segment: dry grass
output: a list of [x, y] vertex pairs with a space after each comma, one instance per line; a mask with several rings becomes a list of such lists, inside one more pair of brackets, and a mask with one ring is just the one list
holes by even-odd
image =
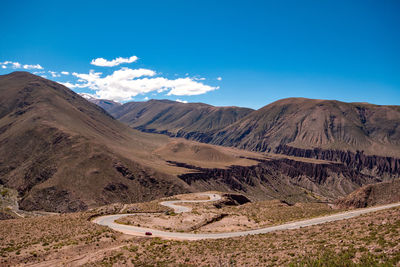
[[378, 212], [347, 220], [333, 222], [321, 225], [254, 236], [218, 240], [180, 241], [162, 240], [158, 238], [149, 238], [131, 237], [117, 233], [107, 228], [96, 225], [88, 221], [89, 213], [80, 213], [2, 221], [0, 225], [0, 266], [22, 265], [27, 263], [51, 266], [65, 265], [70, 266], [86, 265], [113, 266], [129, 265], [136, 266], [299, 266], [351, 266], [357, 264], [364, 266], [397, 266], [400, 262], [400, 207]]
[[80, 213], [69, 214], [30, 218], [0, 221], [0, 261], [1, 265], [32, 262], [39, 262], [43, 260], [52, 258], [51, 255], [63, 253], [74, 247], [83, 247], [92, 250], [95, 246], [100, 247], [108, 246], [121, 234], [113, 232], [110, 228], [95, 225], [87, 220], [88, 216]]
[[262, 201], [249, 203], [239, 206], [229, 206], [222, 208], [222, 212], [224, 213], [246, 216], [250, 220], [254, 221], [260, 224], [260, 226], [284, 223], [285, 222], [321, 216], [337, 212], [337, 210], [333, 210], [330, 206], [324, 203], [297, 203], [294, 205], [289, 205], [278, 200], [268, 200], [266, 201]]
[[400, 262], [400, 208], [382, 211], [347, 220], [329, 223], [295, 230], [283, 231], [261, 235], [219, 240], [185, 241], [170, 241], [158, 239], [143, 240], [139, 241], [132, 239], [126, 247], [104, 257], [98, 264], [111, 263], [131, 264], [137, 266], [286, 266], [397, 266]]

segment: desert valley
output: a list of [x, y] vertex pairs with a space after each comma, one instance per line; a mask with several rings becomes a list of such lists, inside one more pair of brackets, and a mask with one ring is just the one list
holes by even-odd
[[166, 0], [63, 1], [43, 0], [27, 1], [1, 0], [0, 13], [0, 267], [28, 266], [35, 267], [82, 266], [237, 267], [282, 266], [339, 267], [400, 266], [400, 0], [345, 1], [285, 0], [212, 1]]
[[[57, 83], [26, 72], [14, 72], [0, 77], [0, 130], [1, 232], [1, 265], [22, 265], [27, 263], [40, 266], [96, 264], [170, 265], [178, 263], [182, 265], [253, 265], [257, 262], [267, 265], [311, 265], [321, 261], [378, 264], [394, 264], [399, 262], [400, 207], [384, 205], [400, 202], [400, 107], [297, 98], [283, 99], [257, 110], [235, 107], [216, 107], [199, 103], [182, 103], [165, 100], [153, 100], [120, 104], [107, 100], [87, 99]], [[383, 209], [359, 214], [318, 223], [257, 233], [245, 232], [316, 218], [325, 218], [375, 206]], [[98, 223], [102, 215], [127, 214], [106, 223]], [[178, 208], [162, 204], [166, 202], [178, 203]], [[210, 253], [210, 249], [222, 250], [221, 253]], [[125, 231], [113, 226], [117, 222]]]

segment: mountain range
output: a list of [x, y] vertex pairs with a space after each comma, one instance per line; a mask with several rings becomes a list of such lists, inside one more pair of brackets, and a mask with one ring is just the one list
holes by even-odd
[[216, 107], [199, 103], [182, 103], [166, 100], [152, 100], [145, 102], [132, 102], [106, 109], [112, 116], [136, 129], [147, 132], [161, 133], [176, 137], [183, 137], [194, 140], [225, 146], [231, 146], [252, 151], [267, 152], [277, 152], [282, 151], [282, 146], [288, 146], [300, 149], [309, 149], [318, 148], [326, 150], [363, 151], [368, 155], [393, 156], [400, 157], [400, 106], [381, 106], [364, 103], [347, 103], [334, 100], [320, 100], [300, 98], [289, 98], [277, 101], [257, 110], [235, 107]]
[[130, 102], [120, 106], [115, 106], [107, 110], [113, 116], [117, 119], [127, 124], [133, 128], [146, 132], [162, 133], [174, 137], [182, 137], [193, 140], [202, 141], [216, 131], [232, 124], [241, 119], [253, 111], [252, 109], [235, 107], [216, 107], [201, 103], [183, 103], [167, 100], [150, 100], [146, 102]]
[[22, 209], [64, 212], [76, 211], [116, 202], [128, 203], [148, 200], [180, 193], [213, 190], [240, 192], [252, 199], [280, 199], [288, 202], [307, 201], [330, 201], [344, 196], [364, 185], [392, 179], [400, 176], [400, 107], [297, 98], [284, 99], [268, 105], [258, 110], [236, 107], [215, 107], [200, 103], [182, 103], [165, 100], [154, 100], [121, 104], [108, 100], [86, 99], [60, 84], [26, 72], [15, 72], [0, 76], [0, 183], [18, 191], [20, 198], [19, 204]]
[[174, 137], [181, 137], [210, 144], [226, 146], [257, 152], [268, 152], [300, 157], [332, 161], [342, 163], [375, 176], [398, 176], [400, 172], [400, 106], [386, 106], [363, 103], [347, 103], [334, 100], [321, 100], [301, 98], [290, 98], [277, 101], [257, 110], [235, 107], [217, 107], [196, 103], [182, 103], [165, 100], [152, 100], [145, 102], [132, 102], [111, 108], [107, 111], [117, 119], [140, 131], [165, 134]]

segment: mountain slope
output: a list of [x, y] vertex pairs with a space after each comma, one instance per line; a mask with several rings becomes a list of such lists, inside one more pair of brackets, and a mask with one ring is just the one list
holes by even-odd
[[318, 100], [299, 98], [290, 98], [277, 101], [258, 110], [217, 132], [213, 137], [211, 143], [215, 144], [233, 146], [255, 151], [275, 151], [279, 146], [286, 145], [298, 148], [315, 148], [351, 151], [361, 150], [369, 154], [388, 156], [400, 156], [400, 106], [380, 106], [362, 103], [346, 103], [338, 101]]
[[252, 151], [269, 152], [285, 152], [284, 146], [300, 149], [314, 149], [346, 151], [356, 152], [361, 151], [368, 155], [400, 157], [400, 106], [382, 106], [365, 103], [348, 103], [332, 100], [321, 100], [301, 98], [289, 98], [277, 101], [255, 111], [249, 109], [233, 107], [215, 107], [200, 103], [186, 104], [165, 100], [152, 100], [145, 102], [131, 102], [109, 110], [114, 117], [136, 129], [147, 132], [153, 132], [195, 140], [218, 145], [231, 146]]
[[291, 98], [278, 101], [259, 109], [233, 124], [215, 133], [209, 141], [213, 144], [231, 146], [254, 151], [269, 151], [294, 156], [312, 158], [331, 161], [340, 162], [358, 171], [362, 171], [376, 177], [384, 178], [391, 177], [400, 177], [400, 106], [381, 106], [363, 103], [347, 103], [336, 101], [307, 99], [301, 98]]
[[299, 98], [289, 98], [277, 101], [255, 111], [238, 108], [219, 108], [201, 104], [185, 104], [168, 101], [153, 101], [128, 103], [109, 111], [118, 119], [141, 131], [159, 133], [171, 136], [176, 136], [216, 145], [229, 146], [252, 151], [276, 153], [299, 157], [313, 158], [344, 163], [350, 167], [358, 170], [362, 169], [371, 175], [382, 178], [387, 176], [400, 177], [400, 106], [382, 106], [365, 103], [348, 103], [332, 100], [322, 100]]
[[[231, 148], [205, 144], [137, 131], [116, 120], [103, 110], [62, 85], [25, 72], [16, 72], [11, 74], [0, 76], [0, 183], [19, 192], [21, 199], [19, 203], [22, 209], [31, 210], [37, 209], [62, 212], [75, 211], [115, 202], [129, 203], [148, 200], [178, 193], [214, 190], [242, 193], [254, 200], [276, 198], [292, 202], [301, 201], [319, 201], [343, 196], [366, 184], [378, 182], [388, 177], [371, 175], [352, 166], [336, 162], [299, 158], [282, 155], [268, 155]], [[240, 117], [247, 118], [254, 113], [242, 117], [250, 111], [236, 108], [216, 108], [199, 104], [176, 107], [176, 103], [166, 102], [167, 110], [161, 101], [151, 101], [139, 104], [143, 109], [135, 109], [139, 119], [146, 119], [144, 125], [154, 126], [158, 123], [168, 122], [168, 126], [175, 126], [169, 134], [176, 135], [184, 128], [185, 133], [198, 133], [191, 130], [208, 126], [207, 136], [212, 137], [220, 125], [226, 125]], [[149, 111], [138, 112], [149, 107], [155, 111], [158, 107], [166, 112], [157, 117], [157, 111], [148, 117], [144, 115]], [[390, 168], [398, 168], [399, 164], [395, 162]]]
[[396, 179], [389, 182], [385, 182], [369, 185], [364, 186], [356, 190], [347, 196], [343, 198], [336, 201], [336, 205], [341, 208], [363, 208], [371, 206], [400, 202], [400, 180]]
[[161, 133], [176, 137], [183, 137], [199, 141], [207, 141], [209, 134], [215, 131], [233, 123], [253, 111], [247, 108], [231, 107], [216, 107], [200, 103], [182, 103], [166, 100], [151, 100], [146, 102], [130, 102], [112, 109], [108, 112], [119, 120], [129, 125], [133, 128], [138, 129], [142, 131], [149, 132]]
[[20, 206], [25, 209], [42, 209], [50, 211], [72, 211], [85, 209], [92, 206], [114, 202], [133, 202], [188, 191], [188, 186], [175, 176], [170, 174], [176, 172], [177, 168], [169, 167], [165, 162], [151, 155], [150, 151], [168, 142], [168, 138], [161, 136], [150, 136], [133, 130], [114, 119], [102, 109], [84, 99], [62, 85], [25, 72], [17, 72], [0, 77], [0, 182], [19, 191], [21, 197]]

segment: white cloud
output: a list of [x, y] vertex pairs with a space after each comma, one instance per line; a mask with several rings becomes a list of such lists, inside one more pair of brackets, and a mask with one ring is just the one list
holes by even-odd
[[102, 99], [107, 99], [119, 101], [123, 101], [130, 100], [137, 95], [152, 92], [157, 92], [159, 93], [170, 90], [166, 95], [177, 95], [181, 96], [186, 95], [196, 95], [203, 94], [210, 91], [218, 89], [218, 87], [209, 86], [188, 77], [171, 80], [163, 77], [152, 77], [156, 75], [155, 71], [147, 69], [136, 69], [122, 68], [122, 69], [115, 71], [110, 75], [103, 77], [101, 72], [95, 72], [92, 70], [87, 74], [72, 73], [72, 75], [78, 78], [78, 83], [74, 84], [68, 83], [67, 87], [72, 88], [82, 88], [86, 87], [96, 91], [96, 96]]
[[169, 80], [167, 84], [168, 85], [167, 87], [171, 89], [168, 93], [168, 95], [180, 95], [178, 96], [187, 95], [198, 95], [203, 94], [217, 89], [220, 87], [215, 87], [209, 86], [199, 82], [193, 81], [192, 79], [188, 78], [179, 78], [175, 80]]
[[41, 65], [37, 64], [35, 65], [23, 65], [23, 68], [26, 69], [43, 69], [43, 67]]
[[71, 89], [78, 88], [84, 88], [89, 87], [85, 85], [87, 84], [80, 84], [76, 83], [74, 84], [70, 82], [57, 82]]
[[92, 65], [106, 67], [112, 67], [117, 66], [124, 63], [130, 63], [134, 62], [138, 60], [138, 57], [134, 56], [130, 56], [132, 57], [126, 58], [119, 57], [110, 61], [107, 60], [103, 58], [97, 58], [92, 60], [91, 63]]
[[188, 103], [188, 101], [181, 100], [179, 99], [174, 100], [177, 102], [184, 103]]
[[74, 86], [76, 85], [69, 82], [57, 82], [65, 86], [66, 87], [67, 87], [71, 89], [75, 88], [78, 86]]
[[21, 68], [21, 64], [17, 62], [12, 62], [12, 64], [11, 62], [12, 66], [14, 69]]
[[145, 101], [149, 100], [149, 97], [145, 97], [144, 100], [147, 100]]
[[17, 68], [21, 68], [21, 64], [17, 62], [7, 61], [3, 61], [5, 62], [0, 62], [0, 65], [2, 65], [2, 68], [7, 68], [8, 66], [6, 65], [11, 65], [8, 67], [11, 67], [15, 69]]
[[48, 73], [50, 73], [52, 77], [60, 77], [61, 75], [56, 72], [52, 71], [48, 71]]
[[69, 75], [69, 72], [65, 71], [61, 71], [61, 74], [65, 75]]
[[222, 77], [217, 77], [216, 79], [219, 81], [223, 80], [222, 79]]
[[21, 69], [19, 68], [28, 69], [43, 69], [43, 67], [42, 66], [38, 64], [34, 65], [22, 65], [21, 63], [17, 62], [7, 61], [3, 61], [5, 62], [0, 62], [0, 64], [4, 69], [8, 67], [8, 66], [13, 68], [14, 69]]

